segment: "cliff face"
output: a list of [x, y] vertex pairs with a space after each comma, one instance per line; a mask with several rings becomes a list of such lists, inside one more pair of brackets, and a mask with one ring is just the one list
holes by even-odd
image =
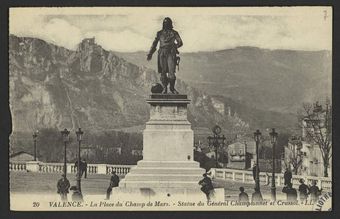
[[[44, 128], [69, 128], [73, 130], [80, 127], [89, 131], [100, 131], [142, 125], [149, 119], [149, 108], [145, 101], [150, 93], [151, 84], [158, 81], [158, 74], [152, 70], [134, 65], [117, 56], [113, 53], [105, 50], [91, 39], [85, 39], [79, 45], [77, 50], [73, 51], [47, 43], [39, 39], [19, 37], [11, 35], [9, 41], [10, 104], [13, 121], [13, 131], [30, 132], [35, 129]], [[189, 119], [195, 127], [210, 127], [214, 124], [218, 123], [225, 127], [231, 128], [235, 122], [219, 112], [219, 109], [214, 107], [211, 97], [193, 88], [178, 80], [177, 87], [180, 92], [188, 95], [192, 102], [189, 106]]]
[[[303, 102], [311, 102], [324, 99], [331, 96], [332, 74], [332, 55], [331, 51], [312, 51], [290, 50], [271, 50], [252, 47], [238, 47], [236, 48], [210, 52], [181, 53], [181, 59], [179, 77], [190, 85], [199, 88], [210, 95], [221, 95], [246, 104], [254, 108], [279, 112], [282, 113], [295, 113], [300, 109]], [[131, 62], [151, 68], [155, 68], [156, 64], [156, 59], [149, 63], [144, 58], [146, 54], [142, 52], [136, 52], [132, 53], [116, 53], [121, 57]]]

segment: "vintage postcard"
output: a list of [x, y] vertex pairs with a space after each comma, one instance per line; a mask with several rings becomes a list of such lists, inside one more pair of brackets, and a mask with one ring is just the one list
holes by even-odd
[[14, 211], [249, 211], [332, 211], [332, 7], [315, 7], [61, 7], [9, 8], [9, 69], [10, 107], [13, 127], [9, 146], [10, 209]]

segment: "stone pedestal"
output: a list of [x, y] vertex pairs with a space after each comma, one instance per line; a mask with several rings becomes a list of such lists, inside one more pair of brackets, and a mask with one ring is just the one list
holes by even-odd
[[29, 172], [39, 172], [39, 162], [37, 161], [29, 161], [27, 162], [26, 163], [26, 170]]
[[130, 170], [130, 171], [120, 183], [117, 189], [121, 193], [126, 193], [143, 194], [150, 198], [159, 196], [177, 198], [181, 199], [184, 197], [201, 197], [198, 199], [205, 199], [205, 195], [200, 190], [198, 183], [203, 177], [204, 169], [200, 168], [198, 162], [193, 161], [193, 143], [194, 137], [191, 125], [187, 119], [187, 106], [191, 100], [187, 100], [187, 95], [170, 95], [154, 94], [146, 101], [151, 105], [150, 114], [150, 120], [146, 123], [146, 127], [143, 133], [143, 160], [139, 161], [135, 167]]

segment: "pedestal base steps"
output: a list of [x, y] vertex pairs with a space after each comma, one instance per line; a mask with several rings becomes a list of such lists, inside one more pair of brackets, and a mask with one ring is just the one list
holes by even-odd
[[130, 171], [120, 183], [120, 187], [127, 188], [181, 188], [200, 189], [198, 182], [203, 178], [202, 174], [206, 171], [199, 167], [199, 163], [194, 161], [146, 161], [142, 160], [137, 163], [137, 166], [133, 167]]

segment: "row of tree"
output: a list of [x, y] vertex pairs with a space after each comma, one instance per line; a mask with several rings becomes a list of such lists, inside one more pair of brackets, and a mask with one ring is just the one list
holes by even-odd
[[[142, 158], [140, 155], [133, 155], [131, 150], [142, 150], [142, 134], [138, 133], [127, 133], [119, 131], [112, 131], [96, 133], [87, 132], [85, 129], [82, 144], [83, 149], [91, 152], [89, 161], [93, 163], [100, 163], [131, 164]], [[37, 138], [37, 143], [38, 159], [45, 162], [63, 162], [64, 156], [64, 145], [60, 130], [49, 128], [39, 129], [39, 134]], [[31, 133], [12, 133], [10, 140], [10, 152], [26, 151], [33, 154], [33, 141]], [[75, 161], [77, 157], [78, 144], [75, 132], [71, 132], [69, 136], [69, 140], [67, 144], [67, 158], [69, 162]], [[118, 148], [120, 150], [111, 150]]]

